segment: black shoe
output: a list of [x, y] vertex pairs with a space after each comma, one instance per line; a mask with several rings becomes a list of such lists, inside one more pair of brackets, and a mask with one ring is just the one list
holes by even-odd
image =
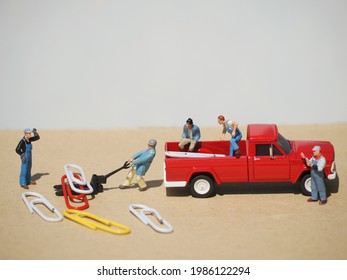
[[235, 151], [234, 154], [236, 158], [240, 158], [241, 157], [241, 153], [239, 149]]

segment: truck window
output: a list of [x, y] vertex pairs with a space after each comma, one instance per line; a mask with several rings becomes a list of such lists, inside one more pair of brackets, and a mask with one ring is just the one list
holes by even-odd
[[270, 144], [256, 144], [256, 156], [270, 156]]
[[276, 156], [283, 156], [283, 155], [278, 148], [274, 145], [273, 146], [273, 155]]
[[[256, 156], [270, 156], [270, 150], [271, 144], [256, 144]], [[273, 149], [273, 155], [276, 156], [283, 156], [283, 155], [275, 145], [272, 145]]]
[[288, 140], [279, 133], [278, 132], [278, 136], [277, 143], [283, 150], [286, 154], [289, 154], [291, 152], [292, 148], [289, 140]]

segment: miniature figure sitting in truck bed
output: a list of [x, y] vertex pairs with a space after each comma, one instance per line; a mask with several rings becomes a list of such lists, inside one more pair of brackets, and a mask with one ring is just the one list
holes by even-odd
[[326, 160], [326, 165], [324, 169], [325, 176], [332, 181], [336, 176], [334, 147], [329, 141], [302, 141], [288, 140], [279, 133], [276, 124], [250, 124], [247, 128], [247, 140], [242, 140], [238, 143], [241, 151], [241, 158], [229, 157], [230, 141], [202, 141], [197, 143], [195, 153], [179, 151], [178, 142], [166, 142], [165, 147], [164, 180], [164, 185], [166, 188], [173, 187], [189, 187], [190, 191], [193, 196], [203, 198], [211, 196], [214, 193], [216, 186], [226, 183], [261, 182], [288, 182], [295, 183], [300, 182], [301, 186], [301, 190], [304, 195], [311, 195], [311, 184], [310, 169], [305, 163], [299, 154], [302, 152], [310, 154], [313, 146], [319, 145], [324, 153]]

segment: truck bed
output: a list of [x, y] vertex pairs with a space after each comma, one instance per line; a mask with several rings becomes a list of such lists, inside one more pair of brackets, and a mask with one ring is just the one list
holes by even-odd
[[[195, 151], [193, 151], [197, 153], [218, 154], [222, 154], [226, 156], [229, 156], [230, 145], [230, 141], [205, 141], [201, 142], [196, 143]], [[179, 146], [178, 147], [179, 142], [166, 142], [165, 147], [165, 151], [179, 152], [180, 151]], [[240, 148], [241, 154], [242, 156], [246, 156], [247, 154], [246, 144], [247, 140], [241, 140], [238, 144]], [[185, 152], [188, 152], [188, 144], [185, 149]]]
[[[205, 157], [201, 158], [191, 157], [182, 158], [165, 156], [165, 170], [170, 172], [166, 172], [166, 181], [173, 182], [173, 185], [177, 184], [181, 185], [183, 182], [188, 183], [189, 179], [193, 177], [196, 174], [201, 174], [208, 173], [212, 174], [217, 184], [220, 184], [226, 182], [248, 182], [248, 159], [246, 151], [247, 144], [247, 140], [241, 140], [239, 143], [241, 154], [241, 158], [230, 157], [229, 154], [230, 141], [208, 141], [198, 142], [196, 145], [196, 153], [224, 155], [225, 156], [220, 156], [208, 158]], [[165, 151], [179, 152], [178, 142], [167, 142], [165, 146]]]

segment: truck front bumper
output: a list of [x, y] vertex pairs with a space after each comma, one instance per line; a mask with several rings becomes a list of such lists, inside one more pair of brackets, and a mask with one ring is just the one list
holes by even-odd
[[335, 160], [332, 164], [331, 168], [330, 172], [331, 170], [331, 174], [330, 174], [326, 177], [330, 180], [334, 180], [336, 177], [337, 176], [336, 167]]

